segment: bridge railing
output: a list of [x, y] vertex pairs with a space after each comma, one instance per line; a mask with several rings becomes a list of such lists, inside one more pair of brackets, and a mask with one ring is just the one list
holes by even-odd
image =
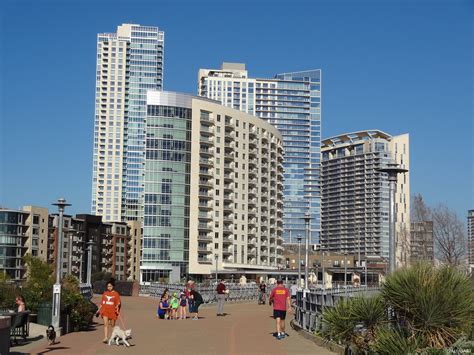
[[[226, 287], [229, 291], [226, 297], [226, 301], [240, 301], [257, 300], [258, 296], [258, 286], [254, 284], [248, 285], [232, 284], [226, 283]], [[184, 284], [165, 284], [155, 283], [148, 285], [140, 285], [140, 296], [147, 296], [160, 298], [166, 288], [169, 290], [169, 294], [178, 293], [186, 288]], [[212, 303], [217, 301], [216, 294], [216, 285], [212, 286], [195, 284], [195, 288], [201, 295], [203, 297], [204, 303]]]
[[340, 299], [348, 298], [358, 296], [370, 297], [380, 291], [380, 287], [358, 287], [348, 286], [347, 288], [321, 289], [313, 289], [306, 293], [306, 297], [304, 297], [304, 292], [301, 290], [297, 292], [297, 295], [295, 307], [295, 315], [294, 322], [303, 329], [309, 332], [313, 332], [316, 330], [320, 330], [322, 326], [322, 313], [325, 308], [330, 307], [334, 307]]
[[81, 283], [79, 286], [80, 291], [82, 295], [86, 298], [90, 299], [94, 296], [93, 295], [92, 285], [85, 283]]

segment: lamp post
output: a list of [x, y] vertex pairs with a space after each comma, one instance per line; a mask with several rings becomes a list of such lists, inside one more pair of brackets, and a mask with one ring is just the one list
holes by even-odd
[[73, 241], [73, 237], [72, 233], [69, 233], [68, 236], [68, 262], [67, 271], [68, 275], [71, 275], [72, 273], [72, 257], [73, 247], [72, 245]]
[[301, 234], [298, 234], [297, 238], [298, 244], [298, 281], [298, 288], [302, 287], [301, 286], [301, 244], [302, 238]]
[[216, 286], [218, 282], [218, 256], [219, 256], [216, 252], [214, 256], [215, 257], [216, 269], [216, 276], [215, 274]]
[[345, 294], [347, 297], [347, 251], [344, 251], [344, 284]]
[[92, 247], [94, 244], [95, 243], [91, 240], [90, 239], [87, 243], [88, 258], [87, 263], [87, 283], [88, 285], [92, 285], [91, 281], [92, 265]]
[[367, 265], [367, 256], [365, 259], [365, 282], [367, 288], [368, 286], [367, 271], [368, 266]]
[[396, 266], [396, 256], [395, 245], [396, 247], [395, 238], [395, 224], [396, 220], [395, 211], [395, 191], [397, 179], [397, 175], [400, 173], [405, 173], [409, 170], [399, 167], [398, 163], [390, 163], [384, 168], [377, 169], [377, 171], [389, 174], [388, 175], [389, 187], [389, 273], [395, 272]]
[[62, 261], [62, 255], [63, 233], [63, 223], [64, 213], [65, 207], [70, 206], [64, 198], [59, 198], [57, 202], [52, 204], [53, 205], [58, 206], [59, 215], [58, 222], [58, 230], [56, 244], [56, 281], [53, 287], [53, 298], [52, 321], [52, 325], [56, 328], [54, 329], [59, 329], [60, 317], [60, 309], [61, 287]]
[[308, 290], [308, 274], [309, 254], [309, 249], [310, 229], [310, 222], [312, 218], [309, 212], [306, 212], [304, 217], [303, 218], [305, 222], [306, 229], [305, 248], [305, 290]]
[[321, 253], [321, 257], [322, 275], [322, 288], [324, 291], [325, 287], [325, 269], [324, 254], [323, 245], [321, 242], [320, 249]]

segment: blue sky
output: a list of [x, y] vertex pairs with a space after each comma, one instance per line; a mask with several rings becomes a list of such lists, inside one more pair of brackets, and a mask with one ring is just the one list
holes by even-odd
[[165, 90], [196, 93], [198, 68], [216, 68], [224, 61], [245, 62], [252, 77], [272, 77], [275, 73], [319, 68], [323, 69], [323, 138], [341, 133], [369, 129], [379, 129], [391, 134], [409, 133], [411, 142], [411, 193], [422, 193], [429, 204], [445, 203], [465, 219], [466, 210], [474, 208], [473, 175], [474, 156], [473, 135], [473, 1], [438, 1], [228, 1], [24, 1], [3, 1], [1, 6], [0, 85], [0, 205], [16, 208], [28, 204], [47, 206], [62, 195], [73, 205], [68, 212], [90, 212], [96, 41], [96, 33], [113, 32], [120, 23], [135, 23], [158, 26], [165, 31]]

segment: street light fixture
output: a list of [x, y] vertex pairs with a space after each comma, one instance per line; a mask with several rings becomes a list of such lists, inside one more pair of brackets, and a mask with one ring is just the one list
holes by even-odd
[[298, 284], [298, 288], [302, 287], [301, 286], [301, 244], [302, 238], [301, 234], [299, 234], [297, 235], [298, 247]]
[[62, 261], [63, 231], [63, 223], [64, 213], [65, 207], [72, 205], [68, 204], [64, 198], [60, 198], [57, 202], [52, 204], [53, 205], [58, 206], [59, 215], [58, 222], [58, 227], [56, 251], [56, 281], [53, 287], [53, 299], [52, 320], [52, 324], [55, 328], [59, 330], [60, 318], [60, 310], [61, 288]]
[[400, 173], [405, 173], [409, 170], [399, 167], [398, 163], [390, 163], [384, 168], [380, 168], [376, 170], [388, 174], [389, 188], [389, 273], [395, 272], [396, 266], [395, 235], [395, 224], [396, 220], [395, 211], [395, 191], [397, 179], [397, 175]]

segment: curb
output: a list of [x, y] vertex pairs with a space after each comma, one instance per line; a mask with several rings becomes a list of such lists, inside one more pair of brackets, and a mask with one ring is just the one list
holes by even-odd
[[294, 322], [294, 320], [290, 320], [290, 325], [292, 328], [294, 330], [300, 335], [306, 339], [310, 340], [311, 341], [315, 344], [321, 347], [323, 347], [335, 353], [341, 355], [345, 355], [344, 348], [343, 348], [336, 344], [332, 342], [327, 341], [320, 337], [314, 334], [308, 332]]

